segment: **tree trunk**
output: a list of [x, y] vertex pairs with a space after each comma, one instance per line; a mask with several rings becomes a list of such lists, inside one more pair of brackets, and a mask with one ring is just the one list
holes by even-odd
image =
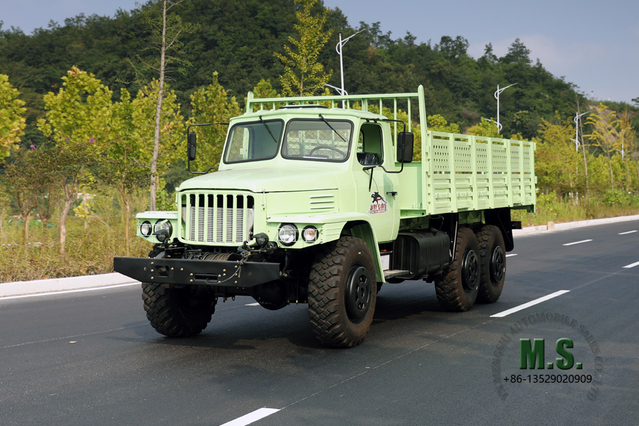
[[160, 66], [160, 76], [156, 109], [154, 140], [154, 146], [151, 167], [150, 207], [150, 211], [156, 211], [156, 196], [159, 185], [159, 178], [157, 175], [157, 164], [159, 152], [161, 113], [163, 98], [164, 75], [165, 67], [166, 41], [166, 24], [167, 0], [164, 0], [163, 5], [163, 13], [162, 34]]
[[127, 192], [123, 182], [119, 191], [122, 198], [122, 203], [124, 204], [125, 226], [125, 248], [127, 258], [130, 254], [130, 241], [129, 239], [130, 233], [129, 229], [130, 225], [130, 212], [131, 210], [129, 198], [127, 196]]
[[43, 227], [42, 240], [43, 249], [46, 245], [47, 239], [47, 237], [48, 217], [42, 217], [41, 215]]
[[65, 248], [67, 231], [66, 228], [66, 220], [72, 204], [73, 200], [65, 196], [65, 201], [60, 217], [59, 221], [60, 233], [60, 252], [59, 250], [60, 255], [65, 255]]
[[62, 184], [65, 198], [63, 207], [62, 211], [60, 215], [59, 223], [60, 233], [60, 249], [59, 251], [60, 255], [65, 255], [65, 248], [67, 231], [66, 228], [66, 221], [67, 217], [72, 205], [76, 194], [75, 189], [75, 185], [70, 185], [66, 182]]
[[629, 192], [630, 185], [629, 168], [629, 160], [627, 155], [627, 153], [625, 157], [626, 167], [626, 192]]
[[130, 254], [130, 241], [129, 237], [130, 217], [130, 204], [128, 199], [125, 200], [126, 215], [125, 226], [126, 226], [125, 230], [126, 246], [126, 255], [129, 256]]
[[30, 209], [29, 211], [21, 212], [21, 215], [23, 219], [22, 235], [23, 243], [26, 246], [28, 235], [28, 226], [30, 215]]
[[609, 166], [610, 176], [611, 190], [614, 190], [614, 178], [613, 171], [610, 154], [608, 154]]

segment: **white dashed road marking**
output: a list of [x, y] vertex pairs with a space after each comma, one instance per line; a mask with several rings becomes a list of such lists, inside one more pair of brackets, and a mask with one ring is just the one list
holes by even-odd
[[593, 241], [592, 239], [586, 239], [588, 240], [583, 240], [575, 242], [567, 243], [563, 244], [563, 246], [570, 246], [585, 243]]
[[490, 316], [499, 318], [504, 317], [511, 314], [546, 301], [564, 294], [570, 292], [570, 290], [561, 290], [556, 292], [515, 307], [499, 313]]
[[262, 408], [259, 409], [222, 425], [220, 426], [243, 426], [248, 425], [268, 416], [280, 411], [280, 409]]

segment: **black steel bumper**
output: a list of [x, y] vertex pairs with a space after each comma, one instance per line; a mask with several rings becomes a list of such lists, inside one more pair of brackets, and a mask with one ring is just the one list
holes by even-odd
[[122, 274], [143, 282], [149, 282], [165, 284], [185, 284], [204, 285], [220, 287], [251, 287], [280, 279], [280, 267], [279, 263], [223, 261], [189, 260], [179, 259], [153, 258], [114, 257], [114, 270]]

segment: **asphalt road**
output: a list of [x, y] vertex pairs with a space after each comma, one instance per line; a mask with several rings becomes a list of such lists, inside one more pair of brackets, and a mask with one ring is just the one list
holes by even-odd
[[[247, 424], [246, 415], [265, 416], [254, 425], [545, 425], [564, 424], [639, 425], [639, 264], [639, 231], [638, 221], [518, 237], [507, 261], [507, 282], [501, 298], [496, 304], [477, 305], [468, 313], [447, 313], [438, 306], [433, 285], [417, 281], [400, 284], [386, 284], [379, 294], [374, 324], [364, 344], [345, 351], [321, 347], [312, 336], [305, 304], [272, 312], [252, 305], [253, 299], [243, 298], [219, 304], [210, 326], [198, 338], [165, 339], [152, 329], [144, 316], [139, 285], [94, 291], [0, 300], [0, 425], [198, 425]], [[545, 369], [520, 369], [520, 339], [544, 339]], [[570, 339], [574, 366], [564, 371], [557, 366], [566, 359], [556, 352], [557, 339]], [[568, 292], [502, 317], [491, 316], [561, 290]], [[546, 383], [559, 380], [581, 383]]]

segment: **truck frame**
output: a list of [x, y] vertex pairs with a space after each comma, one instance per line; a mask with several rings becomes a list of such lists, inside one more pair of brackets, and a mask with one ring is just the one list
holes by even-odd
[[[292, 303], [307, 303], [312, 327], [318, 339], [328, 346], [351, 347], [361, 343], [371, 328], [378, 292], [384, 283], [399, 283], [406, 280], [434, 281], [438, 302], [449, 311], [467, 311], [476, 302], [493, 303], [500, 297], [506, 276], [506, 253], [514, 248], [512, 229], [522, 225], [511, 220], [511, 209], [535, 210], [534, 142], [428, 131], [423, 86], [416, 93], [255, 99], [249, 92], [245, 114], [232, 118], [218, 171], [185, 180], [176, 191], [176, 211], [138, 213], [137, 235], [155, 245], [148, 258], [115, 257], [113, 269], [142, 282], [144, 307], [151, 325], [160, 333], [170, 337], [188, 337], [200, 333], [211, 320], [218, 300], [250, 295], [264, 308], [275, 310]], [[413, 122], [420, 122], [421, 161], [414, 161]], [[189, 169], [198, 149], [195, 133], [187, 130]]]

